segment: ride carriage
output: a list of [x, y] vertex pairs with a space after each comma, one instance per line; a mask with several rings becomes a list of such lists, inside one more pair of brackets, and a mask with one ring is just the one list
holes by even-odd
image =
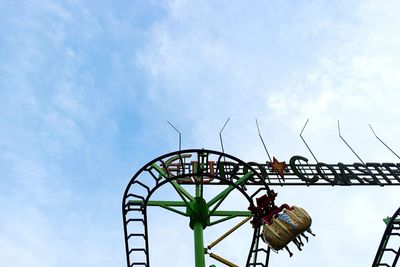
[[291, 206], [284, 204], [279, 207], [275, 206], [274, 201], [277, 194], [272, 191], [270, 195], [265, 195], [260, 198], [257, 198], [257, 207], [251, 209], [255, 216], [252, 222], [253, 226], [258, 227], [263, 226], [263, 239], [273, 250], [278, 251], [284, 248], [288, 251], [289, 255], [293, 255], [287, 246], [292, 241], [300, 251], [303, 244], [301, 237], [304, 237], [308, 243], [308, 238], [305, 234], [306, 231], [314, 236], [310, 228], [312, 221], [311, 217], [303, 208], [295, 206]]

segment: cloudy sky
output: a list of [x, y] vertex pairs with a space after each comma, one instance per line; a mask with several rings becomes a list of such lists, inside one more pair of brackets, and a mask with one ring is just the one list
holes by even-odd
[[[319, 161], [334, 163], [339, 162], [352, 163], [358, 160], [337, 136], [337, 120], [341, 121], [342, 133], [365, 162], [399, 162], [397, 158], [374, 138], [367, 124], [372, 124], [379, 136], [399, 153], [400, 81], [400, 5], [398, 1], [213, 1], [91, 1], [72, 0], [62, 1], [39, 0], [23, 1], [0, 1], [0, 219], [0, 266], [60, 267], [67, 266], [95, 267], [125, 266], [121, 203], [123, 191], [134, 172], [153, 158], [178, 148], [177, 135], [165, 121], [170, 120], [183, 134], [183, 148], [204, 148], [220, 150], [218, 133], [227, 118], [231, 119], [224, 132], [225, 151], [246, 161], [265, 161], [267, 157], [258, 138], [254, 119], [258, 118], [264, 138], [271, 153], [279, 159], [288, 161], [291, 156], [298, 154], [313, 159], [298, 136], [306, 120], [311, 118], [304, 134]], [[314, 220], [313, 227], [317, 235], [302, 251], [289, 258], [286, 253], [273, 254], [269, 266], [367, 266], [371, 264], [385, 227], [381, 219], [392, 214], [400, 205], [398, 188], [282, 188], [275, 189], [279, 194], [279, 201], [301, 206], [308, 210]], [[193, 266], [192, 237], [185, 220], [163, 211], [153, 210], [152, 218], [160, 218], [152, 223], [152, 266]], [[225, 245], [230, 260], [248, 252], [240, 242]], [[250, 239], [245, 230], [237, 236], [242, 240]]]

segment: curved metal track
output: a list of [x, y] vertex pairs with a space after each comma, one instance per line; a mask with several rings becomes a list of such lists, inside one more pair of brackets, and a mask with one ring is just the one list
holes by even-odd
[[[390, 267], [395, 267], [399, 259], [400, 255], [400, 244], [399, 240], [400, 236], [400, 207], [394, 214], [391, 218], [386, 221], [387, 225], [386, 229], [384, 233], [372, 266], [373, 267], [383, 266]], [[390, 241], [397, 241], [397, 244], [393, 248], [394, 243]], [[390, 262], [387, 261], [390, 259]], [[394, 239], [397, 238], [397, 240]]]
[[[200, 183], [205, 186], [215, 184], [217, 179], [219, 185], [226, 185], [235, 187], [247, 200], [250, 207], [254, 207], [254, 197], [271, 192], [265, 180], [253, 167], [241, 160], [228, 154], [216, 151], [201, 149], [191, 149], [189, 150], [182, 150], [166, 154], [151, 161], [141, 168], [131, 179], [124, 193], [122, 205], [126, 254], [128, 267], [139, 266], [150, 266], [147, 214], [147, 204], [151, 196], [157, 189], [166, 184], [178, 183], [183, 180], [187, 184], [188, 180], [194, 183]], [[268, 267], [270, 249], [261, 241], [261, 228], [255, 228], [247, 260], [246, 266], [255, 266]], [[251, 171], [251, 176], [247, 181], [254, 185], [256, 183], [259, 188], [253, 194], [249, 195], [246, 189], [246, 184], [238, 185], [234, 183], [240, 178], [239, 173], [246, 173]], [[188, 168], [183, 166], [191, 166], [185, 162], [190, 159], [192, 163], [197, 161], [197, 167]], [[171, 159], [179, 163], [175, 165], [171, 164]], [[227, 158], [231, 164], [223, 164]]]

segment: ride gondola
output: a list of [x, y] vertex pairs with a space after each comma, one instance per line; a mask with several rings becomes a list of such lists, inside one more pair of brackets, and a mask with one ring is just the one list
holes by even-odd
[[310, 227], [312, 222], [311, 216], [301, 207], [293, 206], [289, 206], [288, 204], [284, 204], [279, 207], [274, 204], [277, 194], [273, 190], [268, 194], [256, 199], [257, 206], [249, 208], [254, 215], [252, 221], [253, 227], [263, 227], [262, 236], [263, 241], [268, 244], [269, 247], [276, 252], [285, 248], [291, 257], [293, 254], [287, 246], [292, 241], [301, 252], [301, 248], [304, 244], [301, 237], [304, 237], [308, 243], [308, 237], [304, 234], [307, 232], [314, 236], [315, 236]]

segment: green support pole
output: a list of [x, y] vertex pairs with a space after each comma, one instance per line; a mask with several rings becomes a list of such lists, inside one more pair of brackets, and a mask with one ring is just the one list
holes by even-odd
[[[195, 258], [195, 267], [205, 267], [205, 257], [204, 248], [203, 227], [203, 223], [200, 221], [196, 221], [198, 222], [195, 222], [193, 227], [194, 235]], [[201, 208], [198, 204], [198, 200], [200, 196], [201, 185], [197, 184], [196, 185], [196, 199], [194, 202], [195, 210], [197, 214], [201, 214]]]
[[205, 257], [204, 248], [203, 231], [203, 227], [201, 222], [198, 222], [194, 224], [194, 237], [195, 257], [195, 267], [205, 267]]
[[[142, 200], [130, 200], [129, 204], [134, 205], [145, 204], [148, 206], [157, 206], [171, 211], [186, 217], [190, 217], [190, 226], [194, 232], [195, 267], [206, 267], [205, 258], [206, 251], [204, 244], [203, 232], [206, 227], [237, 217], [250, 217], [251, 213], [248, 211], [218, 211], [217, 209], [230, 192], [235, 189], [235, 186], [231, 185], [207, 203], [203, 197], [203, 184], [200, 182], [196, 183], [195, 190], [195, 197], [194, 197], [175, 181], [171, 181], [171, 183], [178, 194], [181, 197], [182, 201], [154, 201], [150, 200], [146, 202]], [[248, 172], [235, 182], [236, 185], [240, 185], [246, 182], [250, 177], [252, 173]], [[237, 266], [217, 255], [210, 253], [210, 257], [214, 258], [229, 266]], [[154, 163], [153, 167], [160, 173], [160, 177], [167, 177], [164, 170]], [[209, 218], [212, 216], [217, 216], [226, 217], [211, 223]], [[186, 206], [186, 210], [178, 209]], [[213, 207], [212, 211], [209, 210], [212, 205]], [[210, 267], [215, 267], [215, 265], [211, 265]], [[226, 237], [226, 234], [221, 240]]]

